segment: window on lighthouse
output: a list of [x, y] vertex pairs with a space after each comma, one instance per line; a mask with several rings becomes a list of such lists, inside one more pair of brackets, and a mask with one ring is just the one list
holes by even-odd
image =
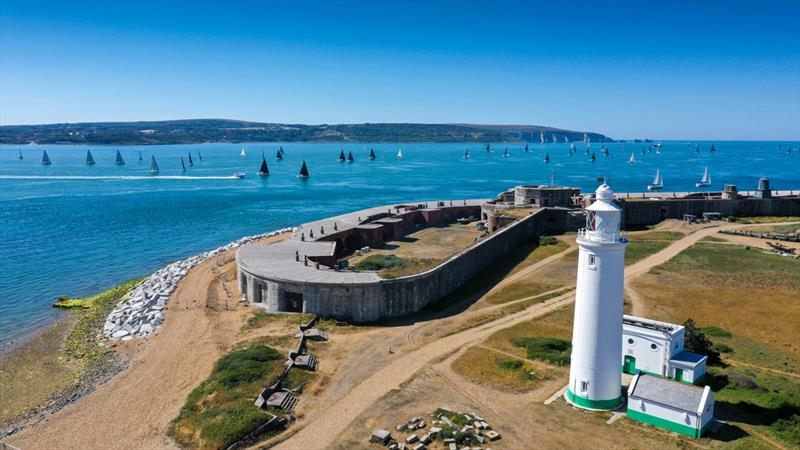
[[593, 211], [589, 213], [589, 222], [588, 226], [589, 230], [594, 231], [596, 230], [596, 212]]

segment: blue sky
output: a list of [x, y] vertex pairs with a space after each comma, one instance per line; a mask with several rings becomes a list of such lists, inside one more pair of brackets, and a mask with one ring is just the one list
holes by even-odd
[[200, 118], [227, 118], [286, 123], [337, 123], [390, 122], [535, 124], [601, 132], [617, 138], [641, 137], [695, 139], [800, 139], [800, 2], [636, 2], [342, 2], [49, 2], [39, 3], [0, 1], [0, 124]]

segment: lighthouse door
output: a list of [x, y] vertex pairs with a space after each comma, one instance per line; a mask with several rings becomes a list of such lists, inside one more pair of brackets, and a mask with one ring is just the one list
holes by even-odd
[[624, 373], [633, 374], [635, 374], [636, 368], [636, 361], [635, 357], [627, 355], [626, 355], [624, 359], [623, 370]]

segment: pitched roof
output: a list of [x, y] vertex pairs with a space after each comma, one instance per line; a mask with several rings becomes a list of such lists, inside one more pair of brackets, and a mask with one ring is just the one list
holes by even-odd
[[703, 397], [704, 388], [675, 381], [647, 374], [640, 374], [632, 392], [628, 395], [637, 397], [691, 412], [697, 412]]

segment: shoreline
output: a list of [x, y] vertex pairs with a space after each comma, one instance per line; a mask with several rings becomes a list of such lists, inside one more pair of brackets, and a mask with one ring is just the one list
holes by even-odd
[[[6, 346], [0, 354], [0, 381], [5, 381], [6, 394], [17, 394], [23, 398], [5, 405], [5, 409], [0, 409], [0, 440], [21, 430], [37, 424], [56, 412], [82, 398], [127, 368], [131, 361], [131, 356], [122, 349], [115, 349], [121, 341], [112, 338], [104, 332], [104, 327], [112, 313], [127, 303], [135, 292], [150, 279], [169, 267], [190, 261], [195, 262], [186, 272], [198, 264], [226, 251], [237, 248], [243, 243], [292, 232], [295, 228], [287, 228], [270, 232], [241, 238], [219, 247], [166, 265], [150, 275], [127, 281], [84, 299], [90, 299], [90, 308], [65, 311], [62, 315], [21, 338], [15, 337], [13, 344]], [[27, 373], [25, 387], [42, 390], [28, 399], [29, 393], [17, 393], [9, 380], [19, 381], [17, 373]], [[146, 342], [148, 336], [137, 336], [140, 342]], [[183, 276], [174, 283], [177, 287]], [[52, 371], [53, 379], [48, 378]]]

